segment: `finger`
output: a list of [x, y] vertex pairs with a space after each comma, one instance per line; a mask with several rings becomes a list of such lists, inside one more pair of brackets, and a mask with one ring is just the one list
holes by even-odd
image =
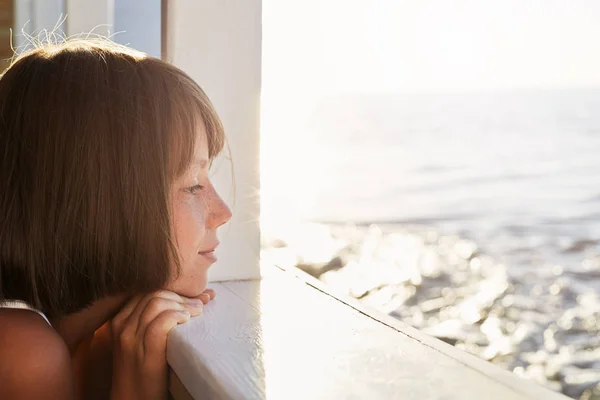
[[[136, 332], [138, 337], [141, 337], [147, 326], [160, 314], [165, 311], [171, 310], [173, 311], [184, 310], [184, 306], [180, 303], [173, 300], [160, 297], [153, 297], [147, 302], [145, 307], [137, 321]], [[132, 317], [131, 323], [135, 323]]]
[[197, 298], [198, 299], [204, 304], [205, 304], [209, 303], [211, 299], [209, 294], [205, 293], [201, 293]]
[[203, 310], [203, 305], [202, 301], [195, 299], [189, 299], [186, 301], [181, 303], [173, 300], [159, 297], [153, 297], [147, 304], [139, 318], [136, 331], [139, 336], [146, 329], [145, 327], [151, 324], [154, 319], [159, 315], [165, 311], [171, 310], [175, 311], [180, 310], [186, 310], [191, 316], [195, 316], [201, 314]]
[[159, 297], [153, 297], [147, 304], [139, 318], [136, 331], [139, 333], [144, 331], [146, 326], [150, 324], [154, 319], [164, 311], [173, 310], [185, 310], [193, 316], [198, 315], [203, 312], [203, 304], [200, 300], [190, 299], [181, 303], [173, 300]]
[[112, 320], [111, 325], [115, 330], [120, 331], [122, 327], [125, 322], [129, 317], [135, 308], [142, 299], [144, 295], [140, 294], [130, 298]]
[[148, 294], [141, 299], [131, 313], [128, 319], [133, 323], [137, 325], [137, 321], [139, 321], [141, 315], [150, 301], [154, 298], [160, 298], [175, 301], [181, 303], [184, 301], [181, 296], [175, 293], [168, 290], [160, 290], [155, 292]]
[[189, 321], [191, 314], [186, 310], [166, 310], [159, 314], [151, 323], [146, 326], [143, 337], [144, 355], [149, 358], [154, 357], [160, 357], [163, 362], [166, 355], [166, 350], [167, 336], [170, 330], [175, 326]]
[[208, 303], [215, 298], [216, 294], [214, 290], [210, 289], [206, 289], [205, 291], [196, 297], [196, 298], [201, 300], [204, 304], [207, 304]]
[[189, 299], [183, 304], [186, 308], [191, 314], [193, 316], [199, 315], [203, 312], [204, 306], [205, 303], [200, 299]]

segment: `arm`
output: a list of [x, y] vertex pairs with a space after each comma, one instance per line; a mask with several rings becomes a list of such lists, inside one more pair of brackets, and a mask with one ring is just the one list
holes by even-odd
[[62, 338], [38, 315], [31, 312], [19, 310], [4, 310], [0, 319], [0, 385], [0, 398], [13, 399], [74, 399], [74, 388], [70, 354]]

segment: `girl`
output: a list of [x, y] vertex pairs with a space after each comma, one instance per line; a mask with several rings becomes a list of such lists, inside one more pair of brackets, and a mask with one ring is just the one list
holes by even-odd
[[106, 41], [74, 41], [38, 48], [17, 58], [0, 80], [0, 399], [92, 399], [159, 399], [167, 397], [166, 341], [169, 330], [202, 312], [202, 307], [214, 297], [214, 292], [206, 288], [207, 270], [215, 261], [214, 250], [218, 245], [216, 230], [230, 219], [231, 212], [212, 187], [207, 170], [224, 145], [223, 125], [202, 89], [182, 71], [162, 61]]

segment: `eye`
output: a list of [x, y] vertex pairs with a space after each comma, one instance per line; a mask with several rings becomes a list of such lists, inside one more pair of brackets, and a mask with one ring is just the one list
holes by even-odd
[[197, 184], [199, 185], [195, 185], [186, 189], [186, 191], [193, 195], [200, 191], [204, 189], [204, 186]]

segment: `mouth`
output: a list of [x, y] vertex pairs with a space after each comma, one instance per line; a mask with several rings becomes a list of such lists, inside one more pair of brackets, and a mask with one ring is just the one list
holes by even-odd
[[217, 261], [217, 257], [216, 257], [215, 253], [214, 253], [219, 244], [218, 241], [215, 245], [210, 247], [206, 250], [200, 251], [198, 254], [206, 259], [212, 263], [213, 262]]

